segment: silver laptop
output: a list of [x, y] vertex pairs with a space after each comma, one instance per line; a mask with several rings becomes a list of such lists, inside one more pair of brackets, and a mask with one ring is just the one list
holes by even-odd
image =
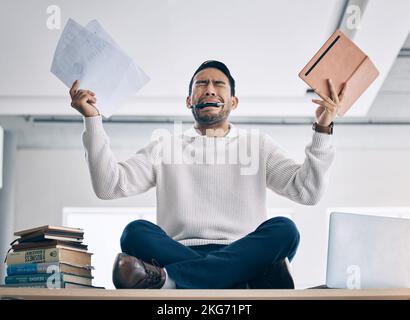
[[346, 213], [339, 213], [333, 212], [330, 216], [327, 264], [326, 287], [333, 288], [364, 289], [369, 288], [410, 288], [410, 219], [374, 216]]

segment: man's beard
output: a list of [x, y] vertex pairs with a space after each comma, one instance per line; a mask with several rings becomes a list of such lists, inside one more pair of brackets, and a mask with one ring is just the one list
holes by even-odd
[[225, 121], [228, 117], [230, 113], [229, 109], [222, 108], [217, 114], [210, 112], [202, 112], [199, 110], [192, 110], [192, 113], [197, 123], [204, 125], [212, 125], [221, 122]]

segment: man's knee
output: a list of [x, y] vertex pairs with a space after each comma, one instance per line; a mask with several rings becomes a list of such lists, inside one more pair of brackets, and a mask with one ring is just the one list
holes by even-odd
[[138, 219], [127, 224], [121, 236], [120, 241], [121, 248], [123, 252], [127, 252], [128, 249], [132, 243], [137, 243], [141, 244], [147, 231], [151, 230], [157, 226], [149, 221], [141, 219]]
[[280, 231], [280, 233], [284, 239], [283, 240], [292, 244], [298, 245], [300, 239], [300, 235], [296, 225], [291, 219], [284, 217], [275, 217], [266, 221], [269, 226], [273, 226], [278, 228]]

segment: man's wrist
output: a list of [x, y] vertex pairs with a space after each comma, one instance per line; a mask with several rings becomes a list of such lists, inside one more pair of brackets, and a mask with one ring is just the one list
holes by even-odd
[[333, 130], [334, 122], [331, 122], [329, 126], [325, 126], [321, 125], [316, 122], [314, 122], [312, 126], [312, 129], [317, 132], [329, 134], [329, 135], [333, 134]]
[[100, 116], [100, 112], [96, 109], [96, 111], [94, 112], [84, 114], [84, 117], [93, 117]]

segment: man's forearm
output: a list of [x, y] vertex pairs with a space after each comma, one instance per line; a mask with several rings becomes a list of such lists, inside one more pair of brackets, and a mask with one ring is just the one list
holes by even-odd
[[83, 143], [85, 150], [86, 159], [89, 169], [93, 187], [95, 194], [100, 198], [105, 199], [116, 198], [112, 195], [116, 181], [118, 181], [118, 177], [117, 160], [110, 149], [108, 137], [103, 129], [101, 116], [94, 116], [92, 117], [84, 117], [84, 123], [85, 129], [82, 136]]
[[306, 158], [302, 164], [298, 164], [292, 159], [286, 157], [282, 151], [271, 143], [270, 151], [267, 160], [267, 187], [279, 194], [286, 197], [295, 202], [308, 205], [316, 204], [320, 199], [323, 193], [326, 183], [326, 174], [333, 160], [335, 151], [331, 141], [331, 136], [323, 133], [314, 132], [311, 141], [305, 149]]
[[114, 199], [142, 193], [155, 185], [155, 178], [154, 167], [150, 161], [150, 157], [155, 144], [153, 143], [142, 149], [133, 156], [125, 161], [118, 162], [110, 147], [109, 139], [103, 128], [101, 116], [84, 118], [85, 130], [83, 134], [83, 142], [86, 152], [86, 159], [88, 164], [94, 191], [99, 198], [104, 199]]

